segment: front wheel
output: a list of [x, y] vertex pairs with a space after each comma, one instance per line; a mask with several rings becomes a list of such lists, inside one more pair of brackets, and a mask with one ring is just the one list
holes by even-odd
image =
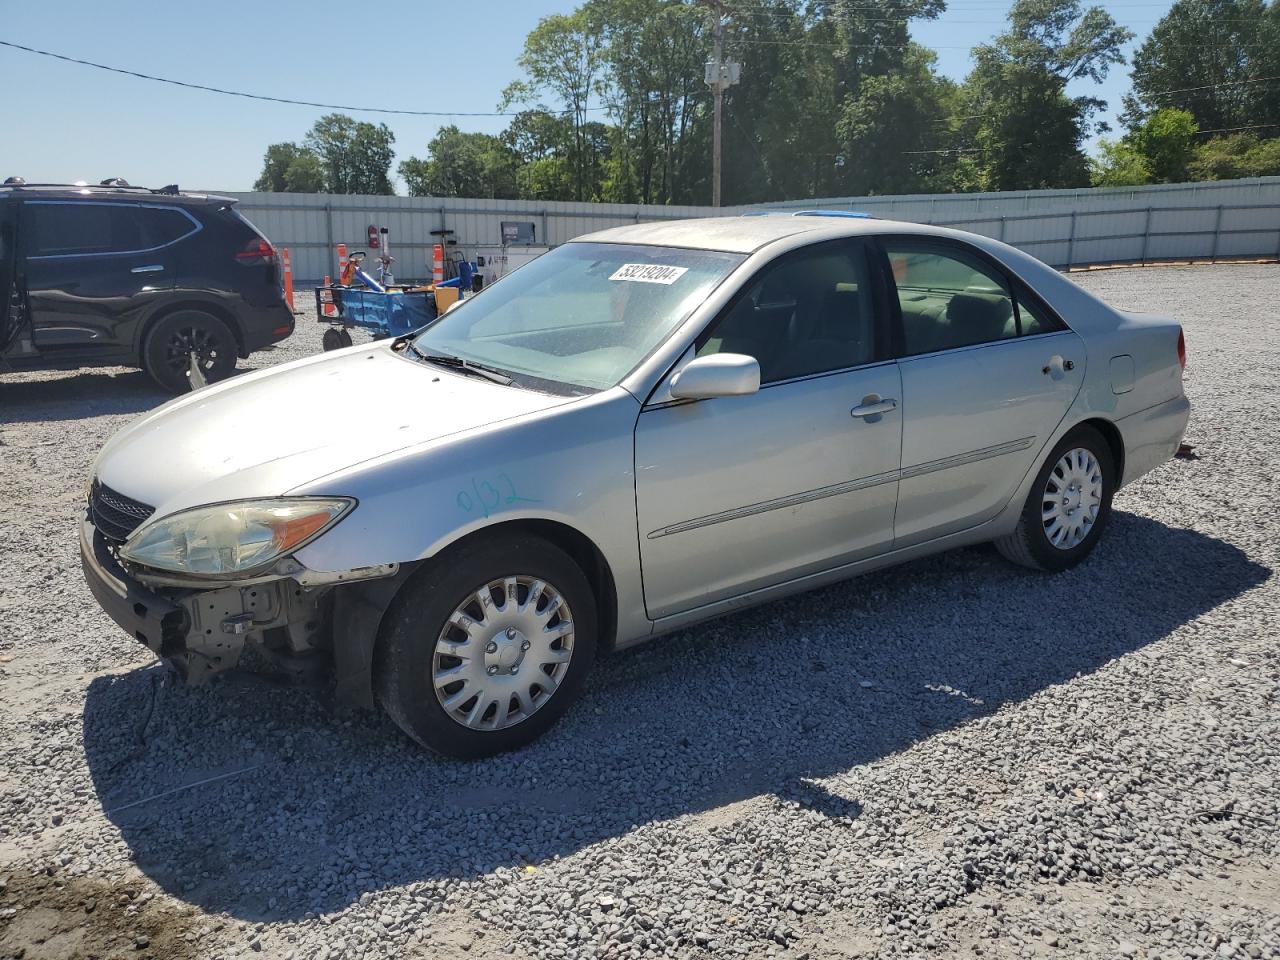
[[1098, 431], [1087, 425], [1073, 431], [1057, 444], [1036, 477], [1014, 532], [995, 541], [996, 548], [1012, 562], [1035, 569], [1057, 572], [1080, 563], [1094, 548], [1109, 518], [1115, 485], [1115, 463], [1110, 447]]
[[237, 356], [237, 343], [227, 324], [217, 317], [199, 310], [179, 310], [160, 319], [146, 336], [142, 351], [142, 364], [146, 372], [163, 388], [176, 394], [194, 388], [187, 376], [194, 358], [207, 383], [211, 383], [229, 376], [235, 368]]
[[570, 557], [554, 545], [534, 537], [516, 536], [464, 544], [432, 561], [405, 584], [388, 612], [378, 647], [374, 675], [379, 701], [392, 719], [414, 740], [440, 753], [457, 758], [479, 758], [526, 745], [550, 727], [575, 699], [594, 659], [597, 640], [595, 599], [585, 575]]

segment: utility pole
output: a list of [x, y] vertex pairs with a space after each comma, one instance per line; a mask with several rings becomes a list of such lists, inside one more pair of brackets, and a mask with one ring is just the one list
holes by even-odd
[[711, 61], [706, 64], [705, 82], [711, 87], [713, 94], [712, 207], [721, 207], [722, 122], [723, 98], [724, 91], [740, 79], [740, 64], [723, 62], [723, 0], [704, 0], [711, 11], [712, 19], [713, 52]]

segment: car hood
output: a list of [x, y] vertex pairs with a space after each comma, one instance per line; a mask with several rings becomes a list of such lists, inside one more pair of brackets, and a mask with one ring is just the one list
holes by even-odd
[[385, 345], [350, 348], [238, 377], [176, 399], [123, 428], [103, 449], [93, 470], [98, 480], [119, 492], [156, 508], [157, 517], [195, 505], [262, 496], [280, 496], [309, 482], [367, 460], [566, 403], [574, 400], [498, 384], [400, 356]]

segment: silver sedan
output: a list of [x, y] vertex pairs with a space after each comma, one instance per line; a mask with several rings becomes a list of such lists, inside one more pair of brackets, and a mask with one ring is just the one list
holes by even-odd
[[986, 238], [938, 228], [819, 212], [674, 222], [605, 230], [552, 250], [409, 337], [329, 353], [232, 379], [178, 399], [140, 418], [108, 442], [95, 463], [80, 541], [91, 591], [114, 620], [195, 684], [237, 665], [249, 647], [260, 669], [332, 680], [344, 701], [382, 706], [413, 740], [446, 754], [471, 758], [523, 745], [547, 729], [573, 702], [596, 656], [741, 608], [941, 550], [991, 540], [1009, 560], [1040, 571], [1061, 571], [1084, 560], [1101, 539], [1116, 489], [1171, 459], [1187, 425], [1182, 331], [1175, 321], [1117, 312], [1030, 256]]

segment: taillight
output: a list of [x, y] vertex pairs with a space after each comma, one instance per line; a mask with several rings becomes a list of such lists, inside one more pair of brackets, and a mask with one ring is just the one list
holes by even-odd
[[245, 265], [274, 264], [276, 260], [276, 251], [266, 239], [261, 237], [253, 237], [235, 256], [236, 261]]
[[1184, 333], [1180, 327], [1177, 348], [1178, 358], [1181, 368], [1185, 370], [1187, 363], [1187, 357]]

